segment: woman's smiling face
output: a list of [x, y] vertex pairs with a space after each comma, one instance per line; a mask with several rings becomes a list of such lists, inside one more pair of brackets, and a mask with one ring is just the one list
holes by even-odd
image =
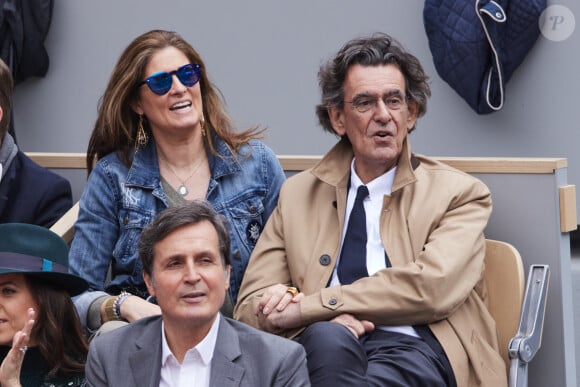
[[[200, 81], [191, 87], [184, 86], [174, 74], [171, 87], [168, 92], [162, 95], [158, 95], [152, 92], [147, 85], [142, 85], [139, 90], [138, 99], [132, 109], [138, 114], [146, 116], [154, 136], [175, 135], [181, 136], [191, 134], [195, 129], [200, 130], [200, 121], [203, 115]], [[160, 50], [153, 55], [146, 67], [144, 79], [158, 72], [171, 72], [191, 62], [184, 53], [175, 47], [167, 47]]]

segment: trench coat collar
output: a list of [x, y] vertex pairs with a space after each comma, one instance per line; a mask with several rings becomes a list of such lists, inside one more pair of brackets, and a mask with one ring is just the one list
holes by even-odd
[[[312, 167], [312, 174], [323, 182], [333, 186], [343, 188], [348, 186], [350, 175], [350, 164], [354, 155], [350, 141], [344, 136], [336, 145], [332, 147], [322, 159]], [[395, 192], [403, 187], [416, 181], [415, 171], [421, 162], [411, 153], [409, 137], [407, 136], [404, 141], [400, 157], [398, 162], [396, 175], [393, 183], [392, 192]]]

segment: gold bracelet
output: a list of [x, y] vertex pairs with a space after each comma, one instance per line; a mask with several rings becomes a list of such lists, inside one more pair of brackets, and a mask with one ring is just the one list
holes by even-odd
[[118, 319], [115, 313], [115, 303], [117, 299], [117, 296], [109, 296], [104, 302], [105, 316], [106, 314], [107, 321], [114, 321], [118, 320]]

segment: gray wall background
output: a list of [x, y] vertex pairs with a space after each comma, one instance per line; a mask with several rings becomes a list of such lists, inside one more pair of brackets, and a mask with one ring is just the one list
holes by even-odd
[[[323, 154], [335, 141], [335, 137], [322, 132], [316, 121], [314, 107], [319, 97], [317, 78], [318, 65], [349, 39], [358, 35], [381, 31], [392, 34], [421, 60], [431, 78], [433, 95], [426, 115], [420, 121], [412, 137], [414, 151], [435, 156], [494, 156], [567, 157], [569, 162], [568, 183], [580, 185], [580, 97], [580, 78], [577, 74], [580, 63], [579, 33], [576, 29], [567, 40], [557, 42], [541, 37], [508, 84], [505, 106], [501, 111], [480, 117], [439, 77], [434, 68], [422, 19], [423, 1], [371, 0], [349, 1], [316, 0], [292, 0], [201, 1], [177, 0], [160, 2], [155, 0], [57, 0], [46, 46], [50, 57], [50, 67], [46, 77], [31, 79], [17, 86], [14, 101], [14, 118], [18, 142], [24, 151], [84, 152], [96, 115], [97, 102], [104, 89], [111, 71], [123, 48], [138, 34], [154, 28], [177, 30], [199, 51], [206, 62], [210, 77], [225, 95], [229, 112], [241, 128], [256, 124], [268, 127], [266, 142], [279, 154]], [[580, 22], [580, 2], [573, 0], [549, 1], [549, 5], [558, 4], [567, 6]]]
[[[84, 152], [96, 117], [97, 102], [103, 92], [111, 71], [123, 48], [137, 35], [154, 28], [177, 30], [198, 50], [206, 62], [210, 77], [225, 95], [229, 112], [241, 128], [257, 124], [268, 127], [266, 142], [279, 154], [324, 154], [335, 142], [335, 138], [322, 132], [316, 121], [314, 107], [319, 98], [316, 74], [321, 63], [351, 37], [381, 31], [392, 34], [420, 59], [431, 78], [432, 95], [427, 115], [420, 120], [417, 129], [411, 136], [414, 151], [435, 156], [479, 156], [564, 157], [568, 159], [567, 183], [580, 186], [580, 78], [577, 74], [580, 64], [579, 34], [577, 28], [567, 40], [556, 42], [541, 36], [507, 85], [505, 106], [501, 111], [480, 117], [439, 77], [434, 68], [422, 19], [423, 2], [416, 0], [313, 0], [247, 0], [243, 1], [141, 0], [56, 0], [52, 24], [46, 43], [51, 62], [47, 77], [28, 80], [17, 86], [14, 101], [14, 119], [19, 146], [26, 152]], [[525, 192], [532, 192], [525, 205], [538, 218], [555, 204], [550, 200], [534, 200], [543, 183], [531, 174], [527, 179], [532, 179], [523, 191], [513, 191], [520, 198], [526, 198]], [[504, 208], [498, 203], [494, 217], [513, 217], [513, 223], [502, 225], [509, 230], [523, 228], [532, 235], [543, 222], [526, 223], [524, 214], [518, 214], [517, 208]], [[575, 316], [580, 316], [580, 259], [573, 259]], [[548, 0], [548, 5], [563, 5], [569, 8], [580, 25], [580, 2], [576, 0]], [[76, 200], [82, 188], [82, 171], [59, 171], [76, 183], [74, 189]], [[518, 247], [525, 257], [534, 257], [534, 251], [525, 251], [529, 243], [522, 243]], [[502, 232], [496, 238], [509, 240], [509, 232]], [[540, 354], [540, 362], [552, 354], [548, 351]], [[580, 336], [577, 332], [576, 349], [580, 354]], [[580, 358], [576, 363], [580, 374]]]

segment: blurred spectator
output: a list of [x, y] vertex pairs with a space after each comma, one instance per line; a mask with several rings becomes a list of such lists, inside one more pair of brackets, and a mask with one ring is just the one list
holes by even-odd
[[13, 81], [11, 72], [4, 62], [0, 59], [0, 223], [16, 222], [33, 224], [46, 227], [50, 227], [67, 211], [72, 207], [72, 193], [70, 183], [62, 177], [36, 164], [21, 151], [17, 147], [12, 136], [7, 131], [11, 116]]

